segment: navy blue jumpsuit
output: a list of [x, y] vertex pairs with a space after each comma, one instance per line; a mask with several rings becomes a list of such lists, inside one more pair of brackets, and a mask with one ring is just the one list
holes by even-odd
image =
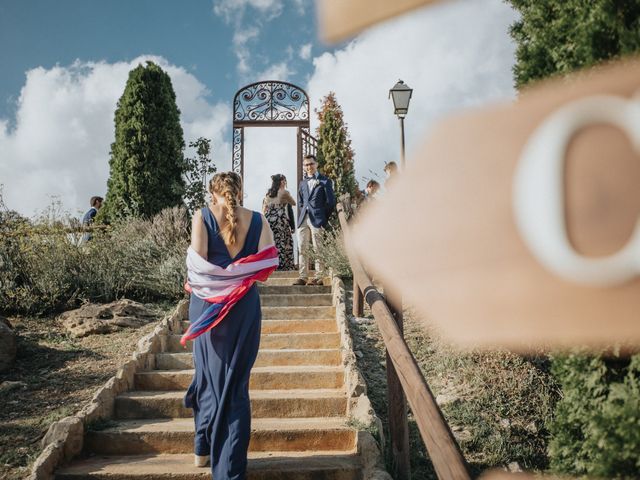
[[[195, 455], [210, 455], [212, 474], [216, 480], [238, 480], [246, 478], [247, 456], [251, 426], [251, 414], [249, 394], [249, 377], [258, 353], [261, 329], [261, 308], [257, 285], [254, 284], [244, 297], [236, 304], [216, 327], [193, 340], [193, 353], [195, 372], [193, 380], [185, 396], [185, 405], [194, 410], [195, 424]], [[257, 253], [262, 227], [262, 220], [259, 213], [254, 211], [243, 248], [235, 258], [231, 257], [221, 235], [214, 216], [209, 208], [205, 206], [202, 210], [202, 217], [208, 233], [208, 262], [223, 267], [246, 256]], [[189, 310], [189, 319], [194, 322], [209, 304], [191, 294]]]

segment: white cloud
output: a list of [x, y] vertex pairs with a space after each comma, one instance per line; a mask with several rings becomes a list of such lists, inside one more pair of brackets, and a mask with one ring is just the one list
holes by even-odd
[[273, 80], [286, 81], [294, 72], [285, 61], [280, 63], [274, 64], [270, 66], [258, 75], [257, 78], [268, 80]]
[[105, 195], [109, 169], [108, 165], [110, 146], [114, 139], [114, 114], [118, 98], [122, 95], [129, 70], [148, 59], [155, 61], [170, 75], [177, 98], [186, 143], [200, 136], [212, 139], [216, 164], [223, 169], [229, 169], [230, 146], [227, 140], [231, 110], [224, 102], [213, 105], [207, 100], [208, 90], [199, 80], [183, 68], [169, 64], [164, 58], [145, 56], [126, 62], [76, 62], [69, 67], [57, 66], [50, 69], [36, 68], [27, 72], [26, 81], [18, 101], [15, 128], [10, 129], [8, 120], [0, 118], [0, 183], [4, 185], [3, 194], [7, 206], [29, 216], [46, 206], [50, 195], [58, 196], [67, 210], [74, 213], [88, 209], [88, 199], [94, 195]]
[[277, 17], [281, 14], [284, 6], [282, 0], [214, 0], [214, 13], [219, 16], [223, 17], [227, 23], [235, 23], [241, 20], [244, 16], [247, 9], [252, 8], [262, 15], [266, 15], [267, 21]]
[[299, 53], [300, 58], [304, 60], [309, 60], [311, 57], [312, 43], [308, 43], [301, 46]]
[[284, 174], [288, 180], [288, 187], [294, 196], [296, 195], [297, 155], [296, 147], [297, 129], [290, 127], [282, 128], [245, 128], [245, 174], [244, 178], [246, 194], [245, 205], [250, 209], [261, 210], [262, 200], [271, 183], [270, 176], [277, 173]]
[[280, 16], [284, 7], [283, 0], [214, 0], [214, 13], [224, 19], [227, 24], [231, 25], [234, 29], [232, 47], [237, 60], [236, 70], [243, 80], [247, 80], [253, 68], [252, 61], [252, 51], [250, 47], [261, 34], [264, 24]]
[[315, 70], [309, 81], [308, 89], [313, 107], [317, 107], [320, 98], [333, 90], [343, 108], [345, 119], [348, 124], [356, 154], [356, 173], [359, 180], [372, 177], [372, 171], [383, 177], [382, 170], [385, 162], [399, 159], [399, 127], [388, 96], [389, 90], [401, 77], [414, 91], [405, 125], [409, 161], [411, 152], [424, 137], [427, 129], [437, 119], [450, 112], [504, 97], [513, 97], [514, 93], [511, 67], [514, 61], [514, 47], [508, 34], [508, 27], [516, 17], [515, 12], [501, 0], [466, 0], [445, 3], [421, 10], [383, 24], [362, 34], [344, 48], [333, 53], [326, 53], [314, 59]]
[[247, 75], [251, 69], [250, 61], [251, 57], [251, 51], [248, 44], [251, 40], [257, 38], [260, 32], [259, 27], [253, 26], [255, 27], [247, 27], [246, 29], [235, 31], [233, 38], [233, 47], [237, 60], [237, 70], [240, 75]]
[[292, 0], [292, 2], [298, 14], [302, 16], [306, 13], [306, 11], [309, 1], [307, 0]]

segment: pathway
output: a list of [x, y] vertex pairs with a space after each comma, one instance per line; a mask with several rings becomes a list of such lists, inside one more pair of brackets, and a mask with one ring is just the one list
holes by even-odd
[[[360, 462], [356, 452], [356, 431], [347, 425], [347, 405], [340, 343], [330, 286], [296, 287], [289, 285], [296, 277], [295, 272], [275, 272], [266, 284], [260, 286], [263, 316], [261, 347], [251, 378], [252, 430], [249, 458], [249, 480], [356, 480], [362, 477]], [[180, 335], [177, 331], [168, 341], [166, 351], [156, 356], [156, 369], [138, 373], [135, 380], [136, 390], [123, 394], [115, 399], [115, 422], [105, 429], [87, 433], [85, 440], [86, 457], [57, 472], [56, 480], [103, 479], [143, 479], [202, 480], [210, 478], [210, 469], [193, 467], [193, 422], [190, 409], [182, 407], [182, 399], [193, 373], [193, 358], [179, 343]]]

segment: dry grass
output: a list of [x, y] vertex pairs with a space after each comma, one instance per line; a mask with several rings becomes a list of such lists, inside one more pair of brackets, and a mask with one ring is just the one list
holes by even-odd
[[[25, 384], [5, 394], [0, 393], [0, 479], [14, 480], [26, 478], [31, 463], [40, 452], [40, 440], [51, 423], [78, 411], [107, 379], [114, 375], [121, 364], [125, 362], [135, 350], [138, 339], [153, 330], [155, 321], [137, 330], [126, 329], [112, 334], [92, 336], [80, 339], [71, 338], [54, 318], [41, 318], [15, 317], [10, 319], [18, 338], [18, 356], [10, 371], [0, 375], [0, 382], [9, 381], [23, 382]], [[158, 314], [159, 319], [168, 311], [169, 305], [146, 305]]]
[[[446, 419], [453, 431], [474, 476], [489, 468], [515, 467], [516, 462], [521, 469], [541, 471], [548, 467], [547, 450], [548, 433], [545, 426], [552, 414], [559, 390], [549, 374], [546, 357], [525, 358], [508, 352], [466, 352], [456, 351], [440, 339], [436, 333], [427, 329], [417, 321], [415, 312], [405, 309], [405, 338], [434, 394], [438, 399]], [[386, 426], [387, 408], [384, 345], [374, 320], [350, 323], [350, 329], [358, 355], [358, 363], [367, 383], [369, 396], [377, 413]], [[412, 471], [412, 479], [429, 479], [436, 478], [415, 422], [410, 415], [409, 419]]]

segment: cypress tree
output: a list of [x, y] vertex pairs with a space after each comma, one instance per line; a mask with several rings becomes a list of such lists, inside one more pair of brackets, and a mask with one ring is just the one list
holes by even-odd
[[169, 75], [153, 62], [147, 62], [145, 66], [139, 65], [130, 72], [124, 92], [119, 100], [115, 114], [115, 141], [111, 144], [110, 161], [110, 175], [104, 207], [100, 211], [100, 217], [109, 219], [124, 216], [149, 217], [158, 213], [164, 208], [181, 205], [185, 187], [183, 176], [185, 169], [183, 130], [180, 124], [180, 112], [176, 104], [176, 98]]
[[319, 123], [316, 133], [318, 140], [317, 157], [320, 171], [333, 180], [336, 194], [338, 196], [348, 193], [353, 197], [357, 196], [358, 188], [355, 178], [354, 159], [354, 152], [351, 146], [351, 142], [347, 126], [344, 122], [342, 109], [336, 99], [335, 93], [331, 92], [321, 100], [321, 109], [316, 111]]
[[[636, 478], [640, 464], [640, 430], [637, 425], [640, 414], [640, 354], [625, 358], [610, 352], [605, 356], [576, 354], [555, 356], [552, 360], [552, 370], [562, 389], [562, 395], [556, 406], [554, 418], [548, 423], [550, 434], [548, 451], [551, 469], [557, 472], [606, 478]], [[511, 28], [511, 34], [517, 45], [514, 73], [516, 85], [522, 87], [538, 79], [565, 74], [611, 59], [640, 51], [640, 2], [617, 0], [606, 1], [566, 0], [508, 0], [522, 16]]]

